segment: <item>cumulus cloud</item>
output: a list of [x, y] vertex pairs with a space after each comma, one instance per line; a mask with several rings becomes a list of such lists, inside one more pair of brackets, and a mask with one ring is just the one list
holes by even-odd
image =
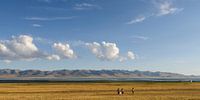
[[121, 56], [120, 54], [120, 50], [119, 47], [117, 47], [116, 43], [106, 42], [99, 43], [95, 42], [91, 43], [86, 43], [86, 45], [93, 54], [99, 59], [105, 61], [105, 60], [110, 61], [115, 60], [119, 60], [120, 62], [128, 60], [132, 60], [135, 59], [135, 56], [133, 52], [129, 51], [127, 53], [125, 56]]
[[0, 43], [0, 59], [3, 59], [4, 60], [12, 58], [14, 55], [15, 57], [15, 53], [11, 52], [7, 47], [5, 44]]
[[70, 45], [66, 43], [67, 44], [59, 43], [54, 43], [52, 47], [56, 52], [56, 54], [57, 54], [62, 58], [71, 59], [72, 58], [76, 58], [76, 56], [74, 52], [70, 47]]
[[132, 51], [128, 51], [127, 54], [127, 58], [132, 60], [135, 59], [135, 55]]
[[33, 38], [31, 36], [25, 35], [21, 35], [17, 37], [15, 37], [13, 36], [11, 40], [7, 40], [3, 41], [0, 42], [0, 59], [3, 60], [28, 60], [41, 57], [44, 57], [44, 54], [40, 52], [36, 46], [33, 42]]
[[[72, 59], [77, 57], [74, 51], [70, 46], [70, 45], [66, 43], [62, 43], [58, 42], [59, 43], [53, 43], [52, 48], [53, 51], [49, 50], [54, 53], [45, 53], [41, 51], [40, 50], [35, 44], [33, 41], [34, 40], [33, 37], [32, 37], [28, 35], [19, 35], [18, 37], [14, 36], [9, 40], [4, 40], [0, 41], [0, 60], [6, 63], [10, 63], [12, 61], [21, 60], [30, 61], [28, 60], [40, 59], [55, 60], [68, 59]], [[83, 42], [78, 43], [77, 47], [78, 46], [83, 45], [87, 47], [98, 59], [105, 61], [105, 60], [108, 61], [118, 60], [120, 61], [131, 60], [135, 59], [135, 56], [133, 52], [129, 51], [127, 53], [125, 56], [121, 56], [119, 52], [120, 50], [116, 43], [108, 42], [104, 42], [104, 41], [100, 43], [96, 42], [90, 43], [86, 43], [82, 41]]]
[[158, 10], [158, 12], [157, 16], [161, 16], [165, 15], [172, 14], [179, 12], [183, 10], [183, 8], [178, 8], [174, 6], [173, 6], [172, 2], [165, 0], [167, 1], [162, 2], [157, 4], [159, 12]]
[[104, 42], [100, 43], [102, 44], [95, 42], [91, 43], [86, 43], [86, 45], [97, 58], [103, 60], [113, 60], [118, 58], [119, 54], [119, 49], [116, 45], [115, 43]]
[[126, 55], [125, 56], [121, 56], [119, 57], [119, 61], [122, 62], [128, 60], [134, 60], [136, 58], [134, 53], [132, 51], [128, 51]]
[[54, 55], [50, 55], [46, 57], [48, 60], [60, 60], [61, 59], [59, 55], [58, 55], [52, 54]]
[[76, 58], [76, 56], [73, 50], [71, 49], [69, 44], [55, 43], [54, 43], [52, 47], [55, 51], [55, 54], [48, 54], [40, 51], [38, 47], [33, 43], [33, 37], [26, 35], [20, 35], [17, 37], [13, 36], [10, 40], [4, 40], [0, 41], [0, 60], [5, 61], [3, 62], [8, 63], [15, 60], [24, 60], [29, 61], [27, 60], [42, 59], [54, 60], [67, 59]]

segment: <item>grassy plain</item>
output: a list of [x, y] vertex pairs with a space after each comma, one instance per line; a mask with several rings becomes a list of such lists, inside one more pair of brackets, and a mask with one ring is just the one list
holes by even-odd
[[[200, 100], [200, 83], [196, 82], [191, 83], [183, 82], [114, 82], [92, 83], [84, 83], [78, 82], [80, 83], [0, 83], [0, 100]], [[124, 88], [126, 94], [122, 95], [117, 95], [116, 89], [118, 88]], [[135, 89], [135, 94], [131, 94], [131, 88], [134, 87]]]

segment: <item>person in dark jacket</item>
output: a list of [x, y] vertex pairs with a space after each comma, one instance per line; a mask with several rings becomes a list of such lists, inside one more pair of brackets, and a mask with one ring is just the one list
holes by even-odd
[[118, 87], [117, 92], [118, 96], [120, 93], [120, 89]]
[[132, 91], [132, 95], [133, 94], [135, 93], [135, 89], [133, 87], [131, 91]]

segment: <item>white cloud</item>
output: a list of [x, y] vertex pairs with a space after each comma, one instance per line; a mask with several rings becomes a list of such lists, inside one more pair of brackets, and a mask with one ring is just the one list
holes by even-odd
[[97, 9], [101, 9], [101, 7], [100, 6], [88, 3], [82, 3], [78, 4], [75, 4], [75, 7], [74, 5], [73, 9], [78, 10], [88, 10]]
[[76, 17], [73, 16], [69, 17], [28, 17], [24, 18], [25, 20], [38, 21], [49, 21], [62, 20], [67, 20], [75, 18]]
[[122, 55], [119, 59], [120, 62], [124, 62], [124, 61], [128, 60], [127, 57], [122, 57]]
[[120, 56], [119, 59], [120, 62], [123, 62], [127, 60], [134, 60], [136, 58], [134, 53], [132, 51], [128, 51], [126, 55], [124, 56]]
[[141, 22], [145, 20], [147, 18], [144, 16], [138, 16], [138, 17], [126, 23], [128, 24], [132, 24]]
[[133, 52], [132, 51], [128, 51], [127, 54], [127, 58], [132, 60], [135, 59], [135, 56]]
[[55, 54], [47, 56], [47, 59], [50, 60], [60, 60], [61, 59], [59, 55], [56, 55]]
[[172, 1], [168, 0], [152, 0], [154, 1], [153, 4], [155, 5], [156, 9], [156, 11], [152, 12], [150, 13], [152, 14], [146, 15], [141, 15], [130, 21], [125, 24], [133, 24], [137, 23], [142, 22], [147, 19], [152, 17], [161, 16], [173, 14], [175, 14], [183, 10], [185, 8], [179, 8], [175, 6], [174, 5]]
[[14, 55], [15, 57], [15, 53], [11, 52], [7, 47], [5, 44], [1, 43], [0, 44], [0, 59], [1, 59], [5, 60], [13, 57]]
[[8, 61], [15, 60], [30, 60], [36, 58], [44, 57], [44, 54], [40, 52], [36, 46], [33, 42], [33, 38], [31, 36], [25, 35], [21, 35], [17, 37], [15, 37], [13, 36], [11, 40], [6, 40], [1, 42], [0, 45], [0, 59], [3, 60], [7, 61], [10, 60]]
[[60, 2], [65, 2], [69, 0], [38, 0], [36, 1], [47, 3]]
[[178, 8], [174, 6], [173, 6], [172, 2], [165, 0], [167, 1], [162, 2], [157, 5], [158, 7], [158, 11], [159, 9], [157, 16], [161, 16], [165, 15], [172, 14], [179, 12], [183, 10], [183, 8]]
[[91, 43], [86, 43], [86, 45], [97, 58], [103, 60], [113, 60], [118, 58], [119, 56], [119, 49], [116, 45], [115, 43], [104, 42], [100, 43], [102, 44], [95, 42]]
[[32, 26], [38, 28], [43, 26], [39, 24], [32, 24]]
[[91, 43], [86, 43], [86, 45], [95, 56], [99, 59], [105, 61], [105, 60], [109, 61], [118, 60], [121, 62], [128, 60], [134, 60], [135, 58], [135, 56], [133, 52], [129, 51], [127, 53], [125, 56], [121, 56], [119, 51], [120, 51], [119, 47], [117, 47], [116, 43], [104, 42], [100, 43], [95, 42]]
[[69, 44], [55, 43], [54, 43], [52, 47], [55, 51], [55, 54], [49, 54], [41, 52], [38, 48], [33, 42], [33, 37], [26, 35], [20, 35], [17, 37], [14, 36], [10, 39], [12, 40], [6, 40], [0, 41], [0, 60], [5, 61], [3, 62], [8, 63], [15, 60], [25, 60], [27, 61], [37, 59], [43, 59], [54, 60], [67, 59], [76, 58], [76, 56], [73, 50], [71, 49]]
[[149, 38], [149, 37], [137, 35], [133, 36], [130, 37], [134, 39], [144, 40], [148, 40]]
[[39, 2], [43, 2], [50, 3], [52, 1], [50, 0], [38, 0]]
[[[26, 35], [20, 35], [16, 37], [14, 36], [9, 40], [4, 40], [0, 41], [0, 60], [6, 63], [10, 63], [11, 61], [20, 60], [31, 61], [29, 60], [42, 59], [55, 60], [68, 59], [72, 59], [77, 57], [73, 49], [71, 49], [70, 45], [66, 43], [60, 43], [60, 42], [52, 44], [53, 53], [45, 53], [40, 51], [38, 47], [34, 44], [33, 39], [34, 41], [33, 37]], [[120, 56], [119, 49], [119, 47], [117, 47], [116, 43], [106, 42], [99, 43], [95, 42], [91, 43], [86, 43], [82, 41], [78, 42], [77, 46], [79, 46], [86, 45], [89, 49], [98, 59], [103, 60], [111, 61], [116, 60], [123, 61], [128, 60], [135, 59], [135, 55], [130, 51], [128, 51], [126, 56]]]
[[55, 43], [54, 43], [52, 47], [53, 47], [53, 48], [60, 57], [68, 59], [76, 58], [76, 56], [73, 50], [71, 49], [69, 44]]
[[48, 7], [44, 6], [46, 7], [30, 7], [30, 8], [38, 10], [42, 10], [55, 11], [68, 11], [70, 10], [66, 8], [56, 7]]
[[18, 37], [13, 37], [11, 41], [7, 41], [7, 45], [11, 50], [19, 55], [23, 56], [27, 56], [31, 55], [36, 52], [38, 52], [38, 48], [36, 46], [33, 42], [33, 38], [30, 36], [25, 35], [21, 35]]

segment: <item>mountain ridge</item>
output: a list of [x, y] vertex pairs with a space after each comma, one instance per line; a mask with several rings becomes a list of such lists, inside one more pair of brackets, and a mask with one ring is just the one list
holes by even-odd
[[68, 69], [56, 70], [47, 71], [31, 69], [27, 70], [11, 69], [0, 69], [0, 78], [19, 78], [28, 77], [32, 77], [49, 78], [47, 77], [57, 78], [61, 77], [68, 78], [152, 78], [150, 77], [159, 78], [163, 78], [168, 77], [166, 78], [181, 77], [192, 77], [192, 75], [187, 75], [175, 73], [165, 72], [155, 71], [157, 72], [146, 71], [142, 71], [136, 70], [132, 71], [126, 70], [89, 70], [66, 70]]

